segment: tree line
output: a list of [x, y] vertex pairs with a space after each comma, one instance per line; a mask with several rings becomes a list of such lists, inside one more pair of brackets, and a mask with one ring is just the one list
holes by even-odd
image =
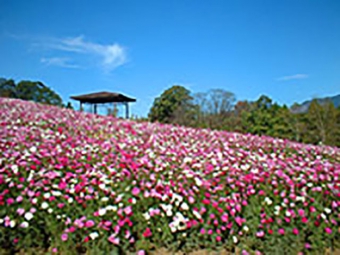
[[43, 83], [39, 81], [35, 81], [23, 80], [17, 83], [12, 79], [0, 78], [0, 97], [6, 97], [19, 99], [33, 101], [39, 103], [47, 104], [62, 107], [72, 108], [72, 105], [70, 103], [64, 104], [61, 97], [54, 91]]
[[263, 95], [253, 102], [249, 101], [236, 101], [235, 95], [231, 92], [226, 91], [222, 89], [212, 89], [206, 92], [202, 92], [193, 94], [187, 89], [182, 86], [176, 85], [160, 94], [162, 95], [155, 99], [148, 115], [148, 119], [153, 122], [175, 124], [198, 128], [205, 128], [269, 136], [292, 140], [298, 142], [314, 144], [322, 144], [340, 147], [340, 107], [336, 108], [332, 102], [325, 102], [321, 104], [317, 100], [313, 100], [306, 112], [295, 112], [294, 108], [297, 104], [290, 108], [285, 105], [281, 106], [267, 96]]

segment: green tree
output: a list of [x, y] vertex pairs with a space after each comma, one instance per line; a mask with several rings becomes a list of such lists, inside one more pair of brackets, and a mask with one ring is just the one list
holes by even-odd
[[14, 81], [15, 80], [9, 79], [9, 80], [1, 78], [0, 81], [0, 97], [6, 97], [15, 98], [17, 97], [16, 92], [16, 85]]
[[337, 120], [337, 111], [332, 102], [328, 102], [321, 104], [318, 103], [317, 100], [313, 100], [310, 105], [308, 111], [307, 115], [308, 125], [308, 130], [307, 137], [305, 137], [305, 142], [313, 143], [315, 144], [320, 143], [330, 145], [336, 145], [337, 135], [339, 127]]
[[33, 101], [35, 102], [53, 105], [60, 106], [60, 107], [64, 106], [61, 98], [58, 94], [48, 87], [41, 82], [37, 81], [21, 81], [17, 84], [11, 79], [8, 80], [4, 79], [0, 79], [0, 97], [7, 97]]
[[21, 81], [17, 84], [16, 89], [16, 90], [18, 97], [19, 98], [25, 100], [30, 100], [35, 102], [53, 105], [59, 106], [63, 106], [62, 100], [60, 96], [55, 92], [41, 82], [37, 81], [33, 82], [31, 81]]
[[184, 86], [175, 85], [170, 88], [164, 91], [161, 96], [155, 99], [148, 115], [150, 121], [157, 121], [163, 123], [176, 123], [185, 125], [185, 124], [190, 122], [190, 118], [193, 118], [194, 107], [192, 103], [192, 98], [190, 94], [190, 91], [183, 87]]
[[290, 113], [289, 109], [285, 106], [281, 107], [277, 103], [273, 103], [269, 97], [262, 95], [259, 99], [251, 104], [250, 110], [245, 112], [242, 116], [243, 122], [243, 126], [246, 127], [246, 132], [259, 135], [266, 135], [275, 137], [286, 138], [291, 138], [293, 135], [293, 131], [289, 124], [290, 118]]

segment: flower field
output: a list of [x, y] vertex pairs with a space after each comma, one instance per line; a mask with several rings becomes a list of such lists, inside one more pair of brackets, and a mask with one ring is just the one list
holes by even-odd
[[311, 146], [274, 138], [158, 124], [143, 123], [106, 117], [17, 100], [0, 98], [0, 250], [14, 251], [36, 249], [57, 254], [75, 254], [79, 253], [96, 254], [146, 254], [154, 249], [165, 248], [170, 251], [179, 251], [187, 252], [200, 249], [223, 249], [232, 253], [238, 250], [242, 254], [321, 254], [327, 249], [338, 249], [340, 242], [340, 149], [326, 146]]

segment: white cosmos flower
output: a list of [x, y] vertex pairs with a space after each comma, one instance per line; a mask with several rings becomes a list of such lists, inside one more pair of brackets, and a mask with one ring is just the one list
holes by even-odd
[[196, 185], [200, 187], [203, 183], [198, 177], [196, 177], [194, 178]]
[[143, 214], [144, 217], [147, 221], [150, 220], [151, 217], [150, 216], [148, 212], [147, 212]]
[[68, 203], [70, 203], [70, 204], [74, 202], [72, 201], [74, 201], [72, 197], [71, 197], [69, 198], [68, 199]]
[[50, 215], [53, 211], [53, 210], [54, 209], [50, 208], [47, 210]]
[[30, 212], [26, 212], [24, 216], [24, 218], [28, 221], [29, 221], [33, 218], [33, 214]]
[[273, 203], [271, 199], [268, 197], [266, 197], [265, 200], [264, 200], [267, 205], [271, 205]]
[[102, 202], [106, 202], [110, 199], [107, 197], [102, 197], [101, 200]]
[[22, 228], [27, 228], [29, 225], [29, 223], [25, 221], [21, 223], [20, 226]]
[[45, 199], [49, 199], [50, 197], [50, 193], [46, 193], [43, 195]]
[[245, 225], [244, 224], [243, 229], [245, 232], [249, 232], [249, 227]]
[[169, 217], [171, 217], [173, 214], [171, 210], [167, 210], [169, 211], [166, 211], [166, 215]]
[[93, 240], [97, 238], [98, 236], [99, 238], [99, 236], [98, 232], [93, 232], [89, 234], [90, 238]]
[[237, 237], [235, 236], [232, 237], [234, 243], [236, 244], [238, 241]]
[[198, 219], [201, 219], [202, 218], [200, 213], [196, 211], [193, 211], [194, 216]]
[[33, 146], [29, 149], [31, 153], [35, 153], [37, 150], [38, 149], [34, 146]]
[[12, 165], [11, 168], [14, 174], [17, 174], [18, 172], [18, 166], [16, 165]]
[[14, 228], [16, 224], [15, 220], [11, 220], [10, 223], [10, 227], [13, 228]]
[[52, 195], [58, 197], [56, 196], [60, 196], [63, 194], [59, 191], [52, 191]]
[[324, 211], [328, 214], [329, 214], [333, 211], [332, 210], [328, 208], [324, 208]]
[[101, 210], [100, 208], [98, 212], [99, 216], [102, 216], [106, 214], [106, 209], [105, 208], [101, 208]]
[[189, 210], [189, 207], [187, 203], [183, 202], [181, 205], [181, 209], [184, 210]]
[[41, 205], [42, 210], [43, 209], [47, 209], [49, 206], [47, 202], [43, 202]]

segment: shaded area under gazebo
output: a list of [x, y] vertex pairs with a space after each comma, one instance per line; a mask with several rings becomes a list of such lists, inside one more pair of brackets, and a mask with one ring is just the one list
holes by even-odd
[[97, 105], [99, 104], [112, 103], [120, 103], [125, 105], [126, 113], [126, 118], [129, 118], [129, 107], [128, 103], [132, 102], [136, 102], [136, 99], [128, 97], [124, 95], [119, 93], [105, 92], [96, 92], [98, 93], [93, 93], [75, 96], [71, 96], [70, 98], [76, 100], [80, 102], [80, 110], [82, 110], [83, 104], [89, 104], [93, 105], [93, 111], [96, 115], [97, 111]]

